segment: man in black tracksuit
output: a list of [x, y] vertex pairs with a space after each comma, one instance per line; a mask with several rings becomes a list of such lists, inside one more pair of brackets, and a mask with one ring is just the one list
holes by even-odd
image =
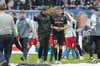
[[46, 59], [47, 61], [48, 48], [50, 35], [50, 27], [51, 23], [50, 18], [47, 14], [47, 10], [46, 12], [47, 8], [45, 7], [44, 7], [41, 12], [40, 15], [37, 16], [36, 14], [34, 20], [37, 21], [38, 21], [38, 26], [39, 24], [38, 29], [38, 36], [40, 44], [39, 50], [38, 53], [38, 59], [37, 63], [40, 63], [40, 59], [42, 55], [43, 49], [44, 51], [44, 64], [48, 64], [47, 63]]

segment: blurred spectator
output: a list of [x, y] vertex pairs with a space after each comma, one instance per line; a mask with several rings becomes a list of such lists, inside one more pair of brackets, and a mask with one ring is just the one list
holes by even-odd
[[9, 0], [7, 4], [9, 10], [13, 9], [14, 3], [14, 1], [13, 0]]
[[100, 8], [100, 0], [95, 0], [94, 5], [96, 8], [97, 6], [99, 10]]
[[1, 5], [5, 4], [5, 0], [0, 0], [0, 5]]
[[26, 8], [25, 9], [29, 10], [33, 8], [35, 4], [33, 0], [26, 0], [25, 4]]
[[94, 0], [86, 0], [85, 5], [88, 9], [94, 6], [93, 5]]
[[69, 7], [70, 3], [70, 1], [68, 0], [64, 0], [64, 3], [62, 7]]
[[35, 0], [35, 5], [38, 6], [42, 6], [40, 5], [44, 4], [44, 0]]
[[46, 7], [47, 6], [54, 5], [54, 0], [44, 0], [45, 2]]
[[55, 5], [56, 6], [62, 6], [64, 4], [63, 0], [56, 0]]
[[23, 3], [19, 0], [17, 0], [14, 4], [14, 9], [19, 10], [25, 9], [24, 8]]
[[7, 8], [6, 1], [4, 0], [0, 0], [0, 5], [5, 5], [5, 8]]
[[76, 0], [70, 0], [71, 4], [70, 2], [70, 7], [71, 9], [75, 9], [76, 7]]
[[25, 4], [25, 2], [28, 0], [21, 0], [22, 3]]

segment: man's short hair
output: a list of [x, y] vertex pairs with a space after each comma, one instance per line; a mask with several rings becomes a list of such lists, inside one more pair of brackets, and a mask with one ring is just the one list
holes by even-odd
[[15, 17], [15, 12], [13, 11], [9, 11], [13, 13], [11, 14], [14, 14]]
[[46, 11], [48, 8], [47, 7], [43, 7], [42, 10], [42, 11]]
[[98, 11], [98, 8], [96, 7], [92, 7], [90, 8], [96, 11]]
[[61, 8], [62, 7], [58, 6], [57, 5], [56, 10], [61, 10]]
[[21, 10], [20, 13], [25, 13], [25, 10]]
[[5, 5], [3, 4], [4, 5], [0, 5], [0, 10], [5, 10]]

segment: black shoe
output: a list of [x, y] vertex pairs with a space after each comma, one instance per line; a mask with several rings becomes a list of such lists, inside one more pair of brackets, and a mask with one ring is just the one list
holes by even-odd
[[21, 57], [20, 59], [23, 61], [27, 60], [27, 57]]
[[91, 57], [87, 63], [95, 62], [96, 61], [95, 58], [92, 57], [92, 59]]
[[96, 63], [100, 63], [100, 59], [98, 59], [97, 58]]
[[7, 65], [7, 61], [5, 60], [4, 60], [0, 62], [0, 66], [6, 66]]

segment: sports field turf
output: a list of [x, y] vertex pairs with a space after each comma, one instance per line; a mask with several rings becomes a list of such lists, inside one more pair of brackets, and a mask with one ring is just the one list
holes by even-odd
[[[37, 60], [37, 56], [38, 58], [37, 54], [30, 54], [28, 58], [28, 60], [24, 61], [20, 60], [20, 57], [23, 55], [19, 54], [12, 54], [10, 59], [10, 63], [19, 64], [36, 64]], [[84, 60], [78, 60], [80, 59], [74, 60], [73, 59], [71, 54], [69, 60], [63, 59], [60, 61], [64, 64], [68, 64], [69, 63], [73, 64], [82, 63], [86, 63], [88, 61], [89, 57], [89, 55], [88, 54], [84, 54]], [[48, 54], [48, 60], [49, 64], [54, 64], [54, 62], [50, 63], [49, 61], [49, 57], [50, 57]], [[96, 58], [96, 55], [93, 56]]]

